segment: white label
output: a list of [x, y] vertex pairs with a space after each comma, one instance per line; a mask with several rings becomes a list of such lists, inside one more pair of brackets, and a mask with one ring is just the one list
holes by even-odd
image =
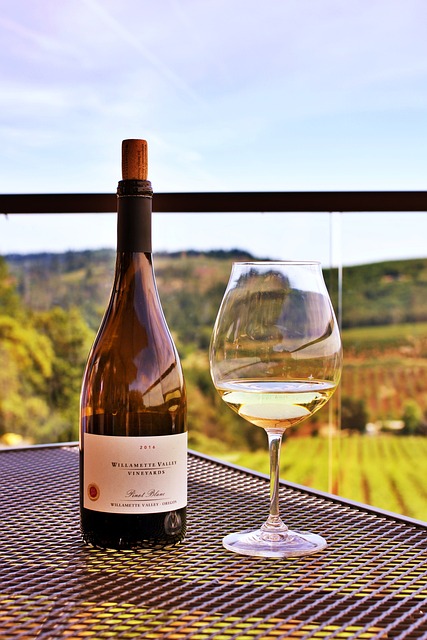
[[164, 512], [176, 510], [187, 505], [187, 433], [164, 436], [145, 437], [104, 436], [84, 433], [84, 465], [83, 469], [84, 487], [84, 507], [92, 510], [113, 513], [125, 513], [144, 514]]

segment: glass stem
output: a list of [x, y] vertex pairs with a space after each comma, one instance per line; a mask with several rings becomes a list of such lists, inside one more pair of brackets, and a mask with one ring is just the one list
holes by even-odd
[[267, 430], [269, 446], [270, 466], [270, 511], [268, 519], [261, 528], [262, 532], [262, 538], [273, 542], [287, 537], [288, 528], [283, 522], [280, 517], [279, 500], [279, 481], [280, 455], [283, 432], [273, 431]]

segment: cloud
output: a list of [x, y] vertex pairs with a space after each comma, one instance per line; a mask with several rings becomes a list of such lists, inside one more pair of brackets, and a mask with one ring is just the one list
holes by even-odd
[[[178, 73], [149, 47], [144, 44], [143, 27], [134, 34], [134, 22], [127, 19], [121, 21], [114, 17], [113, 13], [105, 9], [105, 5], [97, 0], [84, 0], [84, 3], [96, 14], [100, 21], [106, 25], [112, 34], [115, 34], [120, 41], [126, 47], [125, 54], [128, 59], [134, 59], [135, 53], [138, 53], [138, 64], [142, 66], [146, 65], [154, 70], [167, 82], [172, 84], [178, 91], [183, 93], [188, 98], [197, 105], [204, 103], [201, 97], [182, 76]], [[125, 16], [133, 14], [122, 11], [120, 15]]]
[[[2, 41], [0, 111], [3, 141], [2, 179], [15, 185], [17, 165], [36, 167], [27, 179], [41, 191], [51, 188], [47, 176], [56, 173], [62, 187], [106, 189], [115, 182], [118, 150], [121, 138], [140, 135], [149, 138], [153, 178], [161, 190], [190, 190], [276, 188], [348, 187], [374, 183], [381, 165], [385, 187], [388, 172], [400, 176], [400, 187], [420, 174], [420, 153], [413, 153], [413, 167], [408, 159], [416, 125], [409, 130], [407, 123], [418, 113], [419, 147], [424, 147], [425, 131], [419, 127], [426, 107], [427, 42], [424, 35], [425, 4], [419, 0], [377, 0], [370, 2], [331, 0], [266, 0], [262, 6], [256, 0], [165, 0], [155, 3], [145, 0], [40, 0], [37, 5], [7, 2], [0, 19], [0, 37]], [[397, 142], [380, 155], [387, 137]], [[399, 149], [404, 148], [405, 156], [399, 163]]]

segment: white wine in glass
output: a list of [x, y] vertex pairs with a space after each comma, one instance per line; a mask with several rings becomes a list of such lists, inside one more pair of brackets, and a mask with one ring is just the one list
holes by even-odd
[[342, 365], [342, 349], [339, 329], [319, 262], [248, 262], [234, 263], [228, 284], [215, 323], [210, 348], [210, 370], [215, 387], [227, 405], [252, 424], [264, 428], [268, 436], [270, 456], [270, 513], [266, 522], [258, 529], [229, 534], [222, 540], [226, 549], [246, 555], [268, 557], [288, 557], [305, 555], [319, 551], [327, 545], [321, 535], [299, 530], [290, 531], [279, 516], [279, 465], [282, 436], [287, 428], [296, 425], [310, 416], [328, 402], [339, 382]]

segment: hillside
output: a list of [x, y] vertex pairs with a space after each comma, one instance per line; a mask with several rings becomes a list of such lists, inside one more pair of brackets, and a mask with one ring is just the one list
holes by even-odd
[[[60, 254], [48, 253], [24, 255], [6, 255], [5, 260], [15, 281], [17, 290], [25, 306], [36, 311], [46, 310], [56, 305], [65, 308], [77, 305], [91, 327], [96, 328], [108, 298], [114, 271], [115, 252], [111, 250], [80, 251]], [[343, 328], [419, 322], [427, 322], [427, 259], [383, 262], [343, 268], [342, 321]], [[234, 260], [249, 260], [255, 257], [237, 249], [232, 251], [193, 252], [155, 255], [154, 262], [160, 295], [168, 321], [175, 331], [184, 331], [186, 342], [190, 337], [187, 333], [193, 331], [193, 337], [212, 323], [228, 278], [231, 265]], [[331, 270], [325, 269], [324, 275], [336, 308], [338, 274], [336, 269]]]
[[[6, 255], [5, 259], [19, 296], [26, 307], [35, 311], [45, 311], [55, 306], [66, 309], [77, 305], [91, 329], [96, 329], [107, 303], [114, 276], [115, 254], [114, 250], [98, 250], [94, 251], [68, 252], [61, 254], [46, 253], [23, 255]], [[206, 253], [194, 252], [156, 255], [154, 260], [157, 282], [165, 313], [174, 332], [183, 332], [183, 343], [190, 339], [189, 332], [195, 336], [199, 328], [213, 320], [228, 277], [233, 260], [249, 260], [253, 257], [246, 252], [235, 250], [228, 252], [214, 251]], [[211, 311], [200, 310], [207, 303]]]
[[[343, 327], [380, 326], [392, 324], [420, 322], [427, 322], [427, 259], [414, 259], [382, 262], [350, 267], [344, 267], [342, 276], [343, 284]], [[336, 281], [337, 274], [335, 270], [331, 273], [332, 283]], [[325, 272], [326, 279], [329, 277]]]
[[[3, 368], [0, 379], [10, 392], [0, 407], [0, 434], [13, 428], [37, 441], [76, 438], [79, 387], [87, 353], [106, 306], [113, 279], [115, 254], [111, 249], [58, 254], [6, 255], [0, 273], [0, 349], [3, 355]], [[389, 262], [343, 268], [342, 316], [345, 363], [342, 384], [343, 424], [360, 430], [366, 422], [401, 420], [409, 400], [417, 405], [411, 409], [418, 415], [416, 431], [424, 426], [427, 407], [427, 259]], [[254, 257], [237, 249], [231, 252], [157, 254], [154, 261], [159, 291], [166, 317], [180, 352], [189, 389], [191, 438], [193, 445], [202, 447], [206, 438], [212, 447], [221, 440], [229, 445], [252, 449], [264, 445], [263, 433], [250, 427], [221, 403], [212, 385], [208, 369], [207, 352], [213, 325], [234, 260], [248, 260]], [[320, 413], [297, 432], [318, 432], [329, 419], [327, 413]], [[338, 274], [336, 270], [325, 270], [325, 278], [336, 307]], [[34, 415], [30, 420], [24, 414], [20, 399], [24, 398]]]

